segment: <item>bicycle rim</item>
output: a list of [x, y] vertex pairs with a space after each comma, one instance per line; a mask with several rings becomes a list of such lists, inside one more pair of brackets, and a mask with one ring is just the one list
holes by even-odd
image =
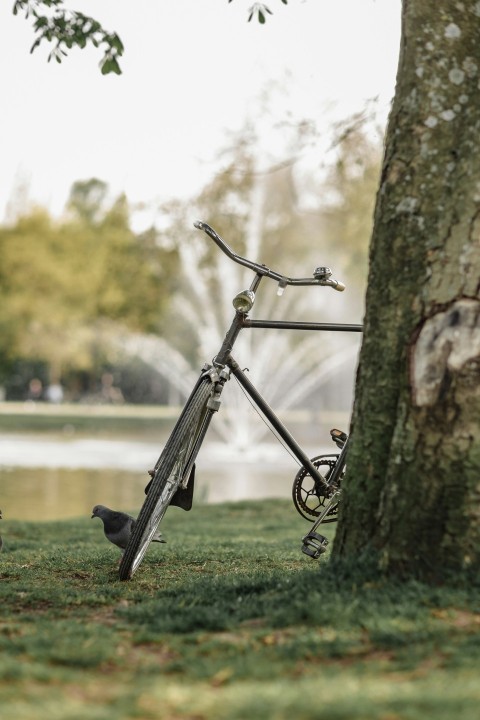
[[183, 477], [185, 467], [189, 459], [207, 412], [207, 402], [211, 394], [212, 384], [209, 377], [205, 377], [190, 397], [165, 446], [156, 467], [155, 475], [144, 503], [137, 518], [135, 526], [119, 567], [120, 580], [130, 579], [139, 567], [165, 513]]

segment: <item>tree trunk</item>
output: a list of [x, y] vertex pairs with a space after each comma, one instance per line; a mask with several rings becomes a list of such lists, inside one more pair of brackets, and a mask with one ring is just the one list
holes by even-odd
[[386, 146], [371, 247], [364, 336], [359, 365], [349, 458], [340, 520], [334, 546], [334, 557], [350, 557], [372, 551], [378, 553], [380, 565], [389, 572], [435, 578], [447, 572], [480, 566], [480, 29], [480, 1], [450, 2], [443, 0], [403, 0], [402, 39], [396, 90], [386, 137]]

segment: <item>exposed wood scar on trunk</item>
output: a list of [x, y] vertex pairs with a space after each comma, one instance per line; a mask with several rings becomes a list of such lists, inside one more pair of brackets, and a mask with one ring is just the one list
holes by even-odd
[[436, 313], [425, 321], [412, 348], [410, 359], [410, 371], [412, 398], [413, 404], [418, 407], [431, 407], [437, 402], [446, 374], [458, 372], [469, 362], [480, 357], [480, 300], [463, 298], [454, 302], [445, 310]]

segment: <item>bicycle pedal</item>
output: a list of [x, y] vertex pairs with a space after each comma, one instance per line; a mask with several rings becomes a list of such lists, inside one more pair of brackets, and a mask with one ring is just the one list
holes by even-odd
[[318, 559], [320, 555], [326, 552], [329, 543], [328, 539], [324, 536], [315, 532], [311, 532], [303, 538], [302, 552], [307, 555], [308, 555], [314, 559]]
[[344, 432], [337, 429], [331, 429], [330, 434], [332, 439], [339, 448], [343, 448], [349, 436]]

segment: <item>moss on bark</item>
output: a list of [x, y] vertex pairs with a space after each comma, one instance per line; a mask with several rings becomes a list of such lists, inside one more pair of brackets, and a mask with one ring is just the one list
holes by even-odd
[[379, 553], [385, 570], [434, 577], [480, 563], [479, 501], [480, 497], [480, 453], [478, 435], [480, 415], [480, 152], [480, 3], [403, 0], [402, 39], [396, 90], [389, 123], [371, 247], [364, 339], [360, 358], [348, 469], [334, 555], [347, 556], [370, 549]]

